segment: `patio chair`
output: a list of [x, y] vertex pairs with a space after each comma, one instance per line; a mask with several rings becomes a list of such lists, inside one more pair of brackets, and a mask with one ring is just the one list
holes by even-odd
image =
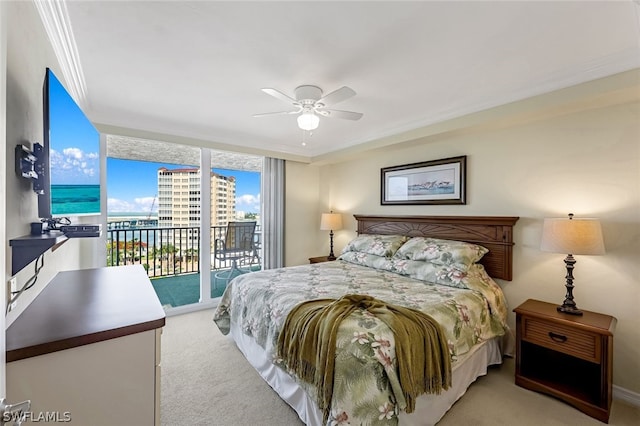
[[216, 273], [214, 277], [218, 279], [224, 279], [227, 283], [240, 269], [239, 265], [243, 266], [248, 264], [250, 268], [256, 256], [256, 250], [254, 242], [255, 235], [256, 221], [251, 222], [228, 222], [224, 239], [218, 238], [214, 240], [214, 258], [220, 261], [221, 265], [227, 265], [231, 261], [230, 270]]

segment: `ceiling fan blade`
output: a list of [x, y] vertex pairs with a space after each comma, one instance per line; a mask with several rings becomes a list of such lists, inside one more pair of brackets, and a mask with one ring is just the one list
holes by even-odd
[[349, 111], [333, 110], [323, 109], [325, 110], [318, 110], [317, 112], [322, 115], [328, 117], [345, 119], [352, 120], [358, 120], [364, 115], [361, 113]]
[[317, 101], [317, 103], [321, 103], [325, 106], [329, 106], [343, 101], [352, 97], [356, 95], [356, 92], [352, 89], [346, 86], [344, 86], [328, 94]]
[[266, 113], [254, 114], [253, 117], [259, 117], [275, 115], [284, 115], [297, 114], [301, 112], [301, 110], [297, 110], [293, 111], [288, 111], [270, 112]]
[[278, 99], [291, 104], [297, 105], [299, 104], [297, 100], [283, 93], [276, 89], [270, 88], [262, 88], [261, 90], [267, 94], [268, 94]]

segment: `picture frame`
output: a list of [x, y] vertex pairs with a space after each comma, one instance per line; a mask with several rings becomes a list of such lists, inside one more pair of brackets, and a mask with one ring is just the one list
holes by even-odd
[[417, 205], [428, 204], [445, 205], [466, 204], [466, 155], [442, 159], [382, 168], [381, 173], [381, 205]]

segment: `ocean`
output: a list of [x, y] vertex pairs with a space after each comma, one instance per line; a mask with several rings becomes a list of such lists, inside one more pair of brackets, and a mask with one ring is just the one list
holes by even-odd
[[94, 214], [100, 214], [100, 185], [59, 185], [53, 184], [51, 187], [51, 213], [54, 215], [69, 215], [67, 216]]

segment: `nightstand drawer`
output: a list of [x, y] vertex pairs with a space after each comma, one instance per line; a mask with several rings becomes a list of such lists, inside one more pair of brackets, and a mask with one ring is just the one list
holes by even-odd
[[588, 332], [576, 328], [529, 317], [523, 318], [522, 333], [523, 331], [522, 339], [529, 342], [595, 363], [601, 363], [600, 335]]

